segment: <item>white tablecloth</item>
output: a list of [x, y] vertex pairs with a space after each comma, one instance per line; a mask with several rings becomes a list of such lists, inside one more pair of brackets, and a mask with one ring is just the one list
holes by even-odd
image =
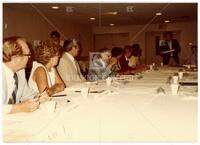
[[[63, 92], [61, 94], [66, 93], [67, 97], [58, 98], [52, 99], [57, 102], [56, 113], [52, 116], [48, 116], [44, 109], [41, 108], [32, 113], [20, 113], [3, 116], [3, 135], [4, 141], [48, 141], [74, 141], [78, 142], [89, 141], [137, 141], [157, 141], [161, 142], [182, 141], [197, 141], [197, 87], [181, 86], [177, 95], [171, 95], [171, 89], [169, 84], [166, 84], [167, 78], [175, 72], [177, 72], [177, 68], [161, 68], [157, 71], [151, 71], [143, 73], [143, 78], [138, 79], [138, 76], [133, 76], [130, 80], [130, 77], [126, 76], [129, 80], [122, 80], [114, 81], [111, 87], [107, 87], [104, 81], [99, 82], [98, 84], [78, 83], [69, 87]], [[87, 99], [83, 99], [80, 92], [74, 92], [74, 90], [79, 90], [84, 86], [91, 86], [93, 90], [96, 89], [101, 89], [106, 90], [101, 94], [90, 93]], [[161, 93], [157, 94], [157, 88], [161, 87], [165, 90], [165, 94]], [[71, 102], [67, 102], [68, 98]]]

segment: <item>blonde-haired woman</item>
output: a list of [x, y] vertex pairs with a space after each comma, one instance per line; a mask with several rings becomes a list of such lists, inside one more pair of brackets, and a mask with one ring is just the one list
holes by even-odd
[[41, 93], [45, 90], [47, 90], [48, 93], [50, 97], [51, 96], [56, 93], [64, 90], [65, 85], [64, 84], [55, 67], [58, 63], [60, 55], [59, 52], [60, 46], [56, 45], [50, 41], [46, 41], [48, 42], [44, 42], [39, 46], [35, 49], [34, 53], [34, 57], [35, 61], [34, 60], [33, 65], [28, 83], [30, 85], [28, 86], [34, 89], [34, 90]]

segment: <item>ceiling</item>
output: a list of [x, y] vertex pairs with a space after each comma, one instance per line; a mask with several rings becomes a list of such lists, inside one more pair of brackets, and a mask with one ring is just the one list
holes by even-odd
[[[15, 9], [19, 9], [23, 11], [31, 11], [40, 15], [44, 15], [47, 17], [51, 16], [52, 17], [57, 17], [63, 19], [72, 23], [76, 23], [81, 24], [93, 26], [108, 26], [112, 23], [116, 25], [128, 25], [145, 24], [152, 23], [156, 24], [160, 24], [164, 23], [164, 20], [170, 20], [171, 23], [179, 22], [192, 21], [197, 21], [197, 3], [122, 3], [106, 3], [102, 4], [94, 3], [40, 3], [4, 3], [3, 6], [4, 9], [9, 8]], [[162, 16], [157, 16], [154, 14], [158, 12], [162, 12]], [[92, 21], [88, 18], [95, 16], [96, 20]], [[117, 12], [117, 15], [107, 14], [110, 12]], [[60, 9], [52, 9], [52, 6], [58, 6]]]

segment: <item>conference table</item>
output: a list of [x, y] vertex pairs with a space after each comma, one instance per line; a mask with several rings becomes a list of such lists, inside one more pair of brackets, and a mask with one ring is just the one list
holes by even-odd
[[[62, 92], [57, 95], [67, 94], [65, 96], [52, 98], [56, 103], [55, 113], [49, 113], [47, 108], [40, 106], [42, 107], [31, 113], [25, 113], [7, 114], [3, 116], [3, 138], [5, 142], [64, 142], [124, 142], [180, 142], [178, 141], [192, 142], [197, 141], [197, 107], [198, 89], [196, 85], [192, 86], [180, 85], [177, 95], [172, 95], [170, 83], [167, 83], [168, 78], [178, 71], [180, 68], [172, 67], [161, 67], [157, 70], [149, 70], [137, 75], [129, 75], [114, 77], [111, 79], [113, 80], [110, 86], [106, 86], [106, 81], [90, 82], [74, 83], [69, 86]], [[182, 80], [183, 81], [197, 82], [197, 72], [193, 72], [185, 71], [185, 75]], [[89, 93], [87, 97], [83, 97], [81, 93], [82, 88], [90, 88]]]

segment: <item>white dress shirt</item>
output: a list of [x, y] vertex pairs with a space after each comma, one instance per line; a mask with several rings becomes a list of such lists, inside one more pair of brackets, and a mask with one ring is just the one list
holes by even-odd
[[14, 74], [12, 70], [6, 66], [7, 65], [3, 63], [3, 68], [5, 77], [4, 79], [6, 80], [3, 80], [7, 82], [6, 83], [5, 89], [6, 88], [8, 89], [2, 91], [5, 91], [5, 94], [4, 95], [6, 96], [3, 101], [4, 105], [4, 111], [5, 113], [9, 113], [11, 110], [12, 106], [13, 105], [9, 104], [8, 105], [9, 99], [13, 99], [12, 97], [12, 93], [14, 89], [15, 85], [14, 84], [15, 80], [14, 79]]
[[77, 72], [77, 73], [79, 76], [82, 75], [80, 71], [80, 68], [78, 63], [74, 57], [69, 53], [66, 52], [66, 53], [70, 60], [73, 64], [74, 67]]
[[66, 52], [66, 54], [69, 58], [73, 64], [76, 70], [77, 70], [77, 67], [76, 66], [74, 57], [70, 54]]
[[3, 63], [3, 68], [5, 72], [6, 79], [7, 83], [7, 89], [8, 87], [7, 91], [7, 95], [8, 97], [9, 95], [9, 99], [7, 96], [7, 100], [6, 102], [8, 102], [10, 98], [11, 100], [12, 98], [12, 93], [14, 89], [15, 85], [14, 75], [13, 71], [9, 68]]
[[[167, 42], [170, 49], [171, 50], [172, 50], [172, 41], [169, 41]], [[171, 56], [173, 56], [173, 52], [171, 52], [170, 55]]]
[[[3, 113], [7, 114], [8, 113], [11, 111], [13, 105], [11, 104], [7, 104], [9, 103], [9, 99], [13, 99], [12, 94], [13, 91], [15, 87], [15, 81], [13, 77], [14, 75], [14, 74], [3, 62], [3, 69], [2, 73], [3, 77], [2, 76], [3, 81], [2, 86], [3, 84], [2, 96], [3, 94]], [[33, 91], [33, 90], [29, 88], [25, 77], [25, 70], [23, 69], [16, 72], [18, 79], [18, 87], [16, 97], [16, 104], [17, 104], [26, 100], [34, 98], [37, 94], [37, 93]]]

